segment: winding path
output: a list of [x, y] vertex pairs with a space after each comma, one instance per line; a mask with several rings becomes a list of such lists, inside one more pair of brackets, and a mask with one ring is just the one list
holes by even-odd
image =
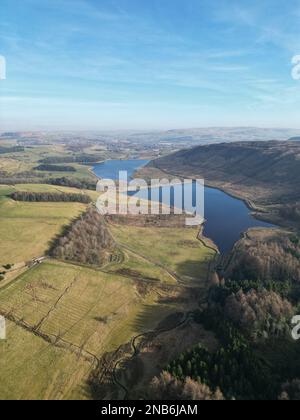
[[184, 319], [175, 325], [170, 328], [166, 329], [162, 329], [152, 330], [138, 335], [132, 338], [131, 343], [131, 348], [133, 351], [131, 356], [128, 355], [118, 360], [115, 364], [113, 369], [112, 376], [114, 383], [124, 391], [125, 393], [123, 400], [129, 400], [129, 390], [118, 378], [118, 370], [125, 361], [129, 362], [139, 355], [140, 349], [137, 341], [143, 338], [145, 339], [149, 336], [155, 338], [162, 334], [172, 331], [182, 326], [188, 322], [190, 318], [191, 314], [190, 312], [184, 314]]

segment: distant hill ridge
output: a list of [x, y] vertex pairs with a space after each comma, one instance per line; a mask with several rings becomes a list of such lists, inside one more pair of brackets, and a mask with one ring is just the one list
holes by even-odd
[[185, 177], [204, 178], [207, 183], [220, 188], [224, 188], [228, 191], [262, 204], [286, 203], [300, 199], [300, 142], [286, 142], [270, 141], [268, 142], [244, 142], [216, 144], [196, 147], [180, 151], [168, 156], [153, 161], [149, 165], [174, 175]]

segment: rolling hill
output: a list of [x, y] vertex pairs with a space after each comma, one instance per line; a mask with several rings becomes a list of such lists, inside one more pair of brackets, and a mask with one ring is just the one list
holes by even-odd
[[300, 195], [300, 142], [286, 142], [270, 141], [268, 142], [241, 142], [216, 144], [196, 147], [180, 151], [168, 156], [160, 158], [149, 163], [145, 170], [148, 174], [154, 171], [158, 171], [180, 177], [191, 178], [204, 178], [206, 185], [218, 188], [248, 202], [254, 210], [265, 214], [267, 219], [273, 222], [280, 222], [285, 224], [294, 223], [300, 224], [298, 214]]

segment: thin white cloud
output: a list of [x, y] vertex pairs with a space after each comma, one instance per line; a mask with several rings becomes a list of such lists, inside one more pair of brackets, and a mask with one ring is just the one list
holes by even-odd
[[[273, 4], [272, 1], [253, 1], [246, 4], [240, 2], [220, 0], [219, 6], [214, 11], [214, 17], [216, 21], [226, 23], [230, 25], [232, 29], [242, 27], [247, 27], [252, 30], [255, 37], [253, 41], [259, 44], [272, 44], [280, 48], [290, 51], [300, 50], [300, 36], [299, 32], [300, 22], [300, 7], [299, 2], [291, 4], [290, 7], [286, 13], [278, 11], [274, 16], [272, 8]], [[273, 5], [276, 9], [276, 4]], [[298, 18], [298, 24], [296, 21]]]
[[63, 10], [67, 12], [69, 16], [75, 15], [84, 18], [95, 20], [111, 21], [120, 19], [124, 14], [120, 12], [120, 9], [110, 9], [110, 10], [103, 8], [102, 2], [93, 3], [88, 0], [43, 0], [42, 2], [39, 0], [24, 0], [32, 4], [30, 5], [37, 8], [42, 7], [43, 9], [46, 7], [51, 10], [51, 9], [56, 11]]

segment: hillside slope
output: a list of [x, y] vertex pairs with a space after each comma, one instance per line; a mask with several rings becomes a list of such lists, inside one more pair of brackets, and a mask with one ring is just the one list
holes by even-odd
[[249, 198], [260, 204], [289, 203], [300, 199], [300, 143], [295, 143], [270, 141], [272, 142], [254, 142], [223, 144], [196, 147], [188, 150], [183, 150], [169, 156], [158, 159], [148, 164], [163, 171], [185, 177], [203, 177], [207, 183], [224, 188], [232, 192], [243, 192]]
[[180, 151], [168, 156], [160, 158], [149, 163], [144, 172], [148, 176], [162, 172], [181, 177], [196, 178], [204, 178], [206, 185], [218, 188], [237, 197], [248, 201], [257, 212], [265, 213], [264, 218], [270, 221], [287, 225], [300, 225], [300, 216], [299, 212], [300, 200], [300, 142], [284, 142], [270, 141], [268, 142], [246, 142], [230, 143], [202, 146]]

